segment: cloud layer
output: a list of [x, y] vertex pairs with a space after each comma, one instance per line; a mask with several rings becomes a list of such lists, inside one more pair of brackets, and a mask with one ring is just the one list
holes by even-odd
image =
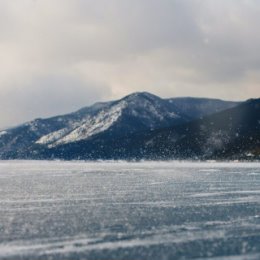
[[0, 113], [0, 127], [16, 124], [37, 117], [43, 117], [68, 112], [97, 101], [117, 98], [134, 91], [149, 91], [164, 97], [183, 96], [201, 96], [237, 100], [258, 97], [260, 92], [260, 35], [257, 30], [260, 20], [260, 2], [256, 0], [112, 0], [96, 0], [0, 0]]

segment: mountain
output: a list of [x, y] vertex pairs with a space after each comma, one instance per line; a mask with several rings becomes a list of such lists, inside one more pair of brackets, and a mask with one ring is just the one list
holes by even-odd
[[176, 99], [176, 104], [174, 99], [165, 100], [148, 93], [134, 93], [117, 101], [106, 103], [98, 103], [91, 107], [82, 109], [78, 113], [82, 116], [79, 120], [71, 122], [64, 127], [60, 128], [56, 131], [52, 131], [46, 135], [43, 136], [35, 143], [49, 145], [49, 147], [53, 147], [64, 144], [76, 142], [82, 140], [86, 140], [100, 133], [106, 132], [112, 136], [114, 135], [119, 136], [152, 129], [157, 129], [190, 121], [201, 116], [219, 111], [235, 105], [237, 103], [229, 102], [225, 102], [217, 100], [211, 100], [193, 99], [193, 104], [189, 105], [192, 99]]
[[103, 133], [95, 137], [91, 140], [84, 140], [51, 148], [46, 150], [42, 150], [39, 154], [43, 158], [52, 158], [75, 159], [154, 159], [254, 159], [260, 159], [260, 98], [254, 100], [250, 100], [233, 108], [189, 122], [161, 129], [140, 132], [130, 135], [121, 136], [121, 139], [114, 136], [108, 136]]
[[91, 142], [95, 143], [95, 140], [102, 136], [103, 139], [114, 138], [119, 139], [124, 136], [130, 136], [139, 133], [169, 127], [180, 125], [194, 120], [238, 105], [240, 102], [232, 102], [213, 99], [187, 98], [178, 98], [164, 99], [146, 92], [134, 93], [119, 100], [109, 102], [97, 103], [89, 107], [83, 108], [73, 113], [65, 115], [44, 119], [37, 119], [14, 128], [8, 129], [0, 132], [0, 158], [28, 158], [39, 155], [39, 151], [48, 151], [71, 144], [71, 145], [83, 142]]
[[223, 111], [210, 116], [181, 125], [156, 131], [148, 135], [138, 137], [141, 143], [141, 148], [145, 147], [144, 153], [146, 157], [154, 158], [159, 156], [167, 158], [174, 158], [185, 159], [189, 158], [198, 159], [234, 159], [259, 158], [260, 138], [260, 99], [252, 99], [234, 108]]

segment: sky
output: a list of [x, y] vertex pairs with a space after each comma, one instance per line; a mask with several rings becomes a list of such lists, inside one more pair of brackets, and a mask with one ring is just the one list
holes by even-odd
[[39, 117], [47, 117], [70, 112], [99, 101], [113, 100], [136, 91], [147, 91], [165, 98], [170, 97], [186, 96], [220, 98], [227, 100], [243, 100], [260, 97], [260, 0], [254, 0], [94, 0], [0, 0], [0, 128], [12, 126]]

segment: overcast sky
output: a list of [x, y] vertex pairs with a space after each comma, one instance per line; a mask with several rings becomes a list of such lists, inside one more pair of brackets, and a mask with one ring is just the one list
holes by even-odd
[[69, 112], [97, 101], [115, 99], [136, 91], [148, 91], [163, 97], [188, 96], [213, 97], [231, 100], [241, 100], [260, 96], [260, 0], [254, 0], [0, 0], [0, 128], [14, 125], [38, 117], [44, 117]]

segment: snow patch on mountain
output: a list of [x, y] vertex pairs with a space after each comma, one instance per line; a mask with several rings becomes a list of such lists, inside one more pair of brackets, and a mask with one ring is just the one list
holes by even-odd
[[120, 102], [119, 104], [112, 107], [109, 111], [105, 111], [103, 110], [96, 116], [92, 118], [91, 117], [83, 124], [64, 137], [57, 141], [55, 144], [56, 145], [64, 144], [73, 142], [87, 139], [92, 136], [97, 134], [103, 132], [111, 127], [118, 119], [121, 115], [122, 114], [122, 110], [126, 107], [127, 102]]
[[118, 119], [122, 114], [123, 109], [127, 106], [127, 102], [123, 101], [113, 106], [109, 109], [102, 110], [95, 116], [91, 117], [89, 116], [83, 120], [77, 123], [77, 127], [73, 123], [71, 127], [64, 128], [55, 132], [49, 134], [40, 138], [36, 143], [41, 144], [49, 144], [50, 147], [54, 147], [58, 145], [65, 144], [82, 140], [85, 140], [96, 134], [103, 132], [111, 127]]
[[42, 137], [37, 141], [35, 142], [38, 144], [49, 144], [55, 142], [66, 135], [71, 131], [71, 128], [69, 127], [67, 127], [51, 133]]
[[7, 134], [7, 131], [1, 131], [0, 133], [0, 137]]

